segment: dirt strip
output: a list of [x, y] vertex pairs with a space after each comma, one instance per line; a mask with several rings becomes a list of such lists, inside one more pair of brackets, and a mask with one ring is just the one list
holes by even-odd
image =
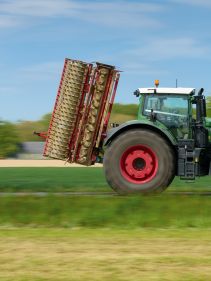
[[[63, 167], [61, 168], [67, 167], [65, 168], [74, 167], [87, 167], [82, 165], [77, 164], [73, 164], [67, 163], [63, 161], [59, 160], [28, 160], [10, 159], [3, 159], [5, 160], [0, 160], [0, 167]], [[102, 164], [96, 164], [91, 166], [89, 167], [102, 167]]]
[[[110, 197], [117, 196], [121, 197], [122, 196], [114, 192], [82, 192], [32, 192], [31, 191], [27, 192], [6, 192], [2, 191], [4, 192], [0, 192], [0, 198], [3, 197], [25, 197], [29, 196], [38, 197], [46, 197], [50, 195], [63, 197]], [[162, 195], [165, 196], [189, 196], [187, 197], [196, 196], [207, 196], [211, 197], [211, 192], [187, 192], [183, 191], [179, 192], [175, 192], [169, 191]]]

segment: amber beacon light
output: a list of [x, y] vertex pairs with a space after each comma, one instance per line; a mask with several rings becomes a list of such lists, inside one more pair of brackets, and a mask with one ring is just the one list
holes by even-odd
[[157, 88], [159, 85], [159, 80], [155, 80], [155, 81], [154, 83]]

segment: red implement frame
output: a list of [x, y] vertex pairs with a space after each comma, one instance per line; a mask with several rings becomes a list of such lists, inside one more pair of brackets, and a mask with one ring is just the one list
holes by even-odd
[[[84, 75], [84, 83], [81, 92], [79, 104], [75, 111], [76, 115], [76, 119], [74, 123], [74, 127], [69, 139], [69, 155], [67, 161], [70, 162], [76, 162], [80, 163], [79, 158], [80, 151], [83, 146], [82, 140], [85, 133], [86, 127], [88, 120], [89, 115], [94, 97], [96, 85], [101, 85], [101, 81], [99, 81], [100, 74], [99, 74], [102, 69], [106, 69], [107, 73], [106, 80], [104, 87], [103, 93], [101, 97], [97, 115], [96, 118], [95, 128], [92, 134], [91, 142], [88, 151], [87, 156], [87, 160], [83, 165], [91, 165], [96, 155], [96, 151], [102, 143], [103, 138], [105, 137], [112, 108], [116, 92], [120, 74], [113, 66], [105, 65], [97, 62], [95, 67], [91, 64], [87, 64], [87, 69]], [[46, 152], [48, 148], [48, 136], [51, 131], [52, 125], [54, 122], [54, 115], [57, 108], [61, 90], [67, 65], [69, 59], [65, 59], [65, 61], [60, 83], [52, 116], [47, 134], [42, 133], [38, 134], [43, 137], [46, 137], [46, 142], [44, 150], [44, 156], [48, 156]]]

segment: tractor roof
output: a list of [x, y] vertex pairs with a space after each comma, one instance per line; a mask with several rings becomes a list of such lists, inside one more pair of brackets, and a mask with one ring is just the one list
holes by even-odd
[[151, 88], [138, 88], [139, 93], [142, 94], [153, 94], [156, 90], [156, 94], [174, 94], [193, 95], [195, 91], [195, 88], [179, 88], [181, 87], [175, 88], [162, 88], [158, 87], [158, 88], [153, 87]]

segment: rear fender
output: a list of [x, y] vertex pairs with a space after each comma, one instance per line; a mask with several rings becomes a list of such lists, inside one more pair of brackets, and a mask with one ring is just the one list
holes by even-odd
[[156, 132], [159, 134], [171, 144], [174, 146], [177, 145], [177, 141], [173, 135], [171, 133], [163, 124], [158, 121], [156, 121], [156, 123], [148, 121], [138, 120], [133, 120], [122, 124], [119, 126], [112, 129], [108, 131], [107, 136], [104, 141], [104, 146], [108, 145], [111, 141], [112, 141], [118, 136], [124, 132], [135, 128], [139, 128], [142, 129], [142, 128], [151, 130], [152, 131]]

